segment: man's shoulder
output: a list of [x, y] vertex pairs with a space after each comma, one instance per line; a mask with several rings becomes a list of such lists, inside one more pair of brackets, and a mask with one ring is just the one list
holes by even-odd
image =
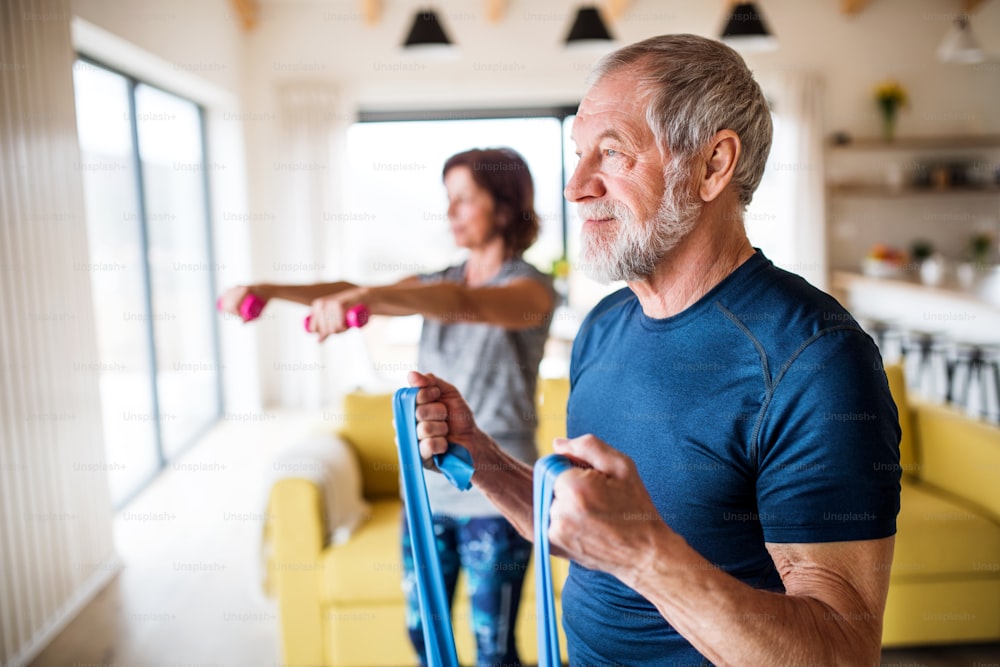
[[741, 289], [731, 290], [717, 301], [718, 305], [752, 330], [766, 329], [769, 325], [775, 329], [786, 330], [797, 327], [802, 327], [811, 331], [839, 326], [859, 327], [857, 323], [844, 306], [828, 293], [813, 285], [799, 275], [768, 263], [758, 268], [751, 280], [746, 281]]
[[588, 312], [581, 326], [580, 331], [584, 332], [596, 324], [606, 320], [609, 315], [618, 313], [622, 308], [626, 307], [629, 303], [638, 300], [633, 291], [626, 286], [604, 297]]

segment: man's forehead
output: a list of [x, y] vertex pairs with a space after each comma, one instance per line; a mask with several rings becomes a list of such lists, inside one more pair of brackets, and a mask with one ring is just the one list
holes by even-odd
[[638, 105], [640, 101], [639, 85], [635, 78], [624, 73], [617, 73], [605, 76], [593, 83], [585, 92], [580, 104], [581, 108], [592, 106], [597, 108], [607, 105], [618, 107], [624, 105]]
[[571, 139], [577, 143], [584, 133], [592, 137], [612, 136], [633, 141], [637, 141], [649, 131], [644, 108], [634, 85], [630, 86], [628, 81], [607, 82], [612, 85], [604, 85], [605, 79], [594, 84], [586, 93], [581, 101], [571, 129]]

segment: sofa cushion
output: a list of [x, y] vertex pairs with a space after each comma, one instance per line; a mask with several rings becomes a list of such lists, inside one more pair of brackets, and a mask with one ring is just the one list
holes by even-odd
[[[1000, 636], [1000, 579], [967, 578], [962, 579], [923, 580], [918, 582], [896, 581], [889, 588], [882, 639], [883, 646], [915, 646], [946, 643], [951, 644], [966, 642], [995, 642]], [[931, 662], [896, 662], [887, 664], [906, 665], [946, 665], [933, 658]], [[976, 663], [966, 660], [946, 664], [976, 665], [983, 667], [997, 663], [983, 662]]]
[[388, 394], [378, 394], [359, 392], [351, 392], [345, 396], [342, 405], [342, 414], [334, 416], [340, 425], [339, 434], [355, 449], [362, 472], [364, 497], [369, 499], [378, 498], [399, 498], [399, 464], [395, 444], [392, 414], [392, 396]]
[[920, 475], [922, 480], [965, 499], [991, 514], [1000, 523], [1000, 486], [996, 482], [1000, 474], [1000, 427], [971, 418], [955, 408], [923, 402], [914, 402], [917, 431], [919, 435]]
[[380, 499], [371, 502], [371, 515], [355, 532], [347, 543], [326, 549], [321, 553], [322, 573], [320, 598], [325, 602], [359, 604], [365, 603], [372, 604], [384, 601], [402, 604], [403, 596], [401, 587], [402, 571], [400, 522], [402, 517], [402, 505], [400, 500]]
[[901, 510], [897, 518], [897, 531], [892, 571], [892, 581], [934, 580], [946, 576], [996, 578], [997, 559], [1000, 552], [1000, 526], [949, 495], [927, 484], [904, 479], [901, 488]]

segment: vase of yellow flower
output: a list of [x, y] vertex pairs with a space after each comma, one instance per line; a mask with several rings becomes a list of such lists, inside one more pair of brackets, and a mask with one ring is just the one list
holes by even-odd
[[882, 134], [885, 141], [892, 142], [895, 136], [897, 115], [900, 108], [906, 105], [908, 98], [906, 91], [897, 81], [888, 80], [876, 86], [875, 97], [882, 117]]

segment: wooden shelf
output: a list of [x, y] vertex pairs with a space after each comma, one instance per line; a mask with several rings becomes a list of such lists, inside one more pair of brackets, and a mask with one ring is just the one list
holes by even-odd
[[947, 137], [930, 136], [924, 137], [900, 137], [891, 142], [886, 142], [883, 138], [867, 137], [854, 138], [847, 143], [839, 144], [828, 142], [829, 149], [833, 151], [872, 151], [879, 150], [883, 151], [912, 150], [964, 150], [981, 149], [986, 150], [1000, 148], [1000, 135], [960, 135]]
[[829, 184], [830, 192], [837, 195], [860, 197], [886, 198], [927, 197], [964, 197], [981, 195], [986, 196], [995, 196], [1000, 195], [1000, 186], [931, 188], [921, 188], [910, 186], [899, 188], [892, 188], [886, 185], [874, 184]]
[[869, 288], [876, 286], [891, 288], [922, 296], [934, 294], [993, 308], [997, 306], [985, 300], [970, 289], [963, 288], [951, 280], [941, 285], [933, 286], [922, 283], [917, 279], [908, 275], [893, 277], [877, 277], [849, 271], [836, 270], [832, 271], [832, 281], [834, 288], [846, 291], [856, 287]]
[[832, 276], [832, 287], [856, 317], [886, 321], [903, 330], [926, 331], [945, 335], [954, 340], [991, 345], [1000, 343], [1000, 297], [997, 293], [998, 283], [995, 277], [988, 286], [985, 281], [972, 290], [964, 289], [953, 284], [932, 287], [907, 278], [877, 278], [847, 271], [835, 271]]

